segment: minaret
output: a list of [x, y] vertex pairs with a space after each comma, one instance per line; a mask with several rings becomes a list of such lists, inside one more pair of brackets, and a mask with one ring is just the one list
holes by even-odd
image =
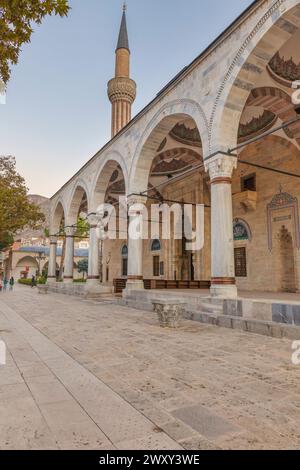
[[116, 52], [116, 61], [115, 78], [109, 81], [108, 86], [108, 96], [112, 104], [112, 137], [114, 137], [120, 130], [126, 126], [131, 119], [131, 108], [136, 96], [136, 84], [130, 77], [130, 53], [127, 29], [126, 16], [126, 4], [123, 5], [123, 13], [120, 30]]

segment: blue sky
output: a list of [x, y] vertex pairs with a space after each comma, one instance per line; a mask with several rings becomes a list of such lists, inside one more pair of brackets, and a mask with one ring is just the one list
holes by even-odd
[[[19, 63], [12, 71], [12, 77], [8, 87], [6, 105], [0, 105], [0, 154], [11, 154], [16, 157], [18, 169], [25, 178], [30, 192], [50, 196], [57, 190], [93, 155], [110, 139], [111, 110], [106, 91], [108, 80], [114, 76], [114, 56], [121, 16], [122, 0], [69, 0], [72, 9], [68, 18], [62, 19], [55, 17], [47, 19], [41, 26], [36, 27], [31, 43], [23, 48]], [[168, 81], [187, 65], [250, 4], [251, 0], [128, 0], [127, 20], [128, 24], [132, 67], [131, 74], [138, 86], [138, 96], [133, 108], [133, 115], [145, 106]]]

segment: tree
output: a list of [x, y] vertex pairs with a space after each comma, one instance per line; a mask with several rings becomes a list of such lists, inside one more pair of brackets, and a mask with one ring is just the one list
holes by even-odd
[[62, 17], [67, 15], [70, 8], [68, 4], [68, 0], [0, 0], [0, 78], [6, 84], [10, 77], [10, 68], [11, 64], [17, 64], [21, 48], [25, 43], [29, 43], [33, 32], [32, 23], [41, 24], [43, 19], [48, 15], [58, 15]]
[[27, 190], [24, 178], [20, 176], [16, 169], [16, 162], [14, 157], [8, 156], [0, 157], [0, 246], [2, 249], [12, 243], [13, 237], [18, 231], [28, 227], [33, 229], [38, 228], [45, 218], [39, 207], [29, 201], [27, 194]]
[[79, 260], [77, 264], [78, 270], [79, 273], [83, 273], [83, 278], [84, 280], [84, 275], [88, 273], [88, 260], [86, 257], [85, 259]]
[[80, 216], [79, 216], [77, 220], [77, 224], [75, 236], [77, 237], [75, 238], [87, 238], [89, 231], [89, 225], [87, 220]]

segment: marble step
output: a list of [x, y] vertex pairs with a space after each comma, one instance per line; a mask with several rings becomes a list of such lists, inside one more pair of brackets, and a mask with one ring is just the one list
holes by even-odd
[[186, 309], [184, 316], [185, 319], [199, 322], [225, 328], [236, 329], [247, 332], [261, 335], [270, 336], [276, 338], [286, 338], [292, 340], [300, 340], [300, 327], [298, 326], [272, 322], [248, 318], [239, 317], [208, 312], [201, 312], [198, 310]]
[[[201, 302], [197, 308], [197, 310], [206, 313], [210, 313], [215, 314], [213, 313], [223, 314], [223, 305], [221, 304], [217, 304], [205, 302]], [[189, 305], [188, 306], [189, 308]]]

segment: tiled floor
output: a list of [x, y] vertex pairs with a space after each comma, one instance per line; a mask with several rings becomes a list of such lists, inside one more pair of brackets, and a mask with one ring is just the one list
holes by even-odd
[[133, 310], [115, 305], [87, 302], [59, 295], [40, 296], [29, 288], [19, 287], [12, 293], [0, 295], [0, 339], [4, 340], [8, 349], [7, 366], [0, 366], [0, 449], [58, 448], [103, 449], [182, 449], [271, 449], [275, 448], [300, 449], [300, 368], [291, 364], [292, 342], [281, 340], [186, 321], [180, 330], [164, 330], [159, 328], [154, 314]]

